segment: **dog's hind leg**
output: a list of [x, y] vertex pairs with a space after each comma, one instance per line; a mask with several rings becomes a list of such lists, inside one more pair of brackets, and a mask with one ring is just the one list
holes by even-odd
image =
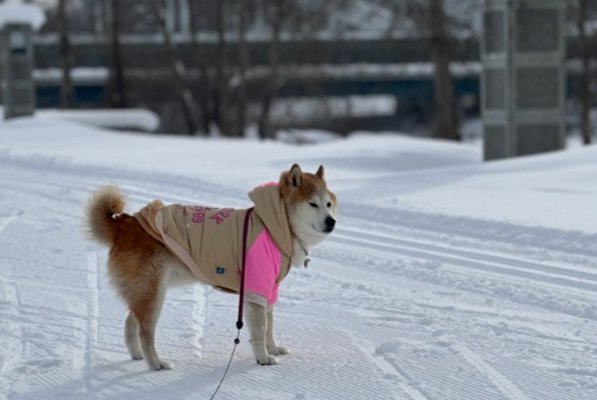
[[290, 349], [283, 346], [279, 346], [276, 344], [274, 332], [274, 327], [273, 306], [267, 306], [267, 316], [266, 339], [266, 347], [268, 353], [275, 356], [280, 355], [285, 355], [291, 353]]
[[275, 356], [268, 354], [266, 346], [266, 338], [267, 322], [266, 308], [261, 305], [246, 301], [245, 304], [245, 314], [250, 333], [253, 351], [258, 364], [263, 365], [274, 365], [279, 362]]
[[142, 297], [132, 305], [131, 309], [139, 324], [139, 335], [143, 354], [150, 368], [154, 370], [173, 369], [173, 364], [168, 361], [160, 359], [155, 348], [155, 330], [165, 298], [166, 284], [165, 280], [159, 279], [151, 284], [152, 290], [150, 294]]
[[143, 360], [143, 355], [140, 342], [139, 333], [139, 324], [132, 312], [129, 312], [125, 325], [125, 341], [130, 354], [133, 360]]

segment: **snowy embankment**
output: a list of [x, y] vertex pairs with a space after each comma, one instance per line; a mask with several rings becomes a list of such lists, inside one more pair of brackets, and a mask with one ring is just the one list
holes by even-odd
[[325, 163], [330, 186], [339, 194], [341, 215], [338, 231], [314, 253], [310, 269], [293, 271], [283, 285], [277, 312], [279, 341], [295, 350], [275, 367], [256, 366], [243, 331], [243, 340], [219, 398], [226, 399], [555, 399], [593, 399], [597, 397], [597, 262], [597, 191], [592, 189], [597, 171], [597, 149], [591, 148], [484, 165], [477, 150], [466, 146], [393, 136], [358, 135], [348, 140], [301, 147], [252, 141], [212, 140], [106, 132], [48, 116], [0, 123], [0, 399], [127, 399], [131, 398], [180, 399], [208, 399], [218, 382], [233, 344], [236, 298], [198, 285], [171, 291], [157, 329], [157, 345], [163, 356], [177, 364], [173, 371], [152, 374], [145, 365], [128, 359], [122, 336], [125, 311], [108, 284], [105, 270], [106, 250], [86, 241], [82, 232], [82, 209], [89, 194], [102, 183], [119, 183], [128, 197], [130, 211], [156, 197], [168, 202], [193, 202], [238, 206], [249, 205], [245, 193], [260, 182], [276, 179], [280, 171], [298, 161], [307, 171]]

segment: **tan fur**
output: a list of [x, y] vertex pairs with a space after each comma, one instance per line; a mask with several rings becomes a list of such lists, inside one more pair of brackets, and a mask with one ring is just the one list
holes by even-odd
[[[291, 206], [297, 203], [308, 201], [316, 192], [325, 191], [330, 194], [335, 202], [335, 196], [327, 189], [325, 180], [323, 179], [324, 171], [323, 166], [320, 166], [316, 174], [302, 172], [296, 163], [290, 170], [282, 173], [279, 181], [280, 191], [287, 204]], [[293, 181], [293, 174], [296, 179], [298, 176], [298, 186], [295, 185]]]
[[118, 187], [114, 186], [106, 186], [96, 192], [90, 199], [87, 205], [87, 217], [89, 232], [92, 239], [106, 245], [111, 245], [113, 241], [113, 235], [112, 222], [113, 216], [122, 212], [125, 204], [123, 196]]
[[[153, 333], [161, 308], [167, 280], [167, 265], [178, 263], [165, 247], [146, 232], [133, 216], [122, 214], [125, 204], [125, 200], [119, 189], [113, 186], [106, 186], [94, 193], [87, 206], [88, 224], [92, 239], [110, 247], [108, 269], [111, 282], [128, 306], [130, 313], [127, 323], [127, 331], [126, 335], [127, 345], [136, 338], [129, 330], [138, 331], [142, 348], [144, 343], [151, 347], [148, 341], [153, 342]], [[169, 368], [169, 363], [162, 363], [157, 359], [152, 360], [148, 359], [151, 369]], [[134, 359], [142, 358], [141, 354], [130, 351]]]
[[[148, 234], [133, 216], [123, 213], [125, 202], [123, 195], [116, 186], [106, 186], [94, 193], [88, 203], [87, 208], [88, 227], [92, 239], [110, 247], [108, 269], [111, 282], [129, 307], [129, 313], [125, 326], [125, 341], [133, 359], [146, 359], [151, 369], [158, 370], [172, 368], [172, 363], [159, 359], [154, 344], [154, 332], [164, 299], [166, 287], [173, 282], [187, 282], [195, 280], [188, 270], [165, 246]], [[305, 173], [295, 164], [291, 170], [282, 173], [280, 180], [280, 193], [289, 207], [306, 200], [316, 191], [324, 190], [334, 195], [327, 190], [323, 175], [323, 166], [315, 174]], [[273, 337], [273, 316], [262, 311], [257, 322], [249, 321], [249, 325], [267, 326], [267, 320], [261, 321], [266, 316], [271, 320], [267, 338], [262, 338], [269, 346], [270, 351], [280, 354], [286, 354], [289, 350], [275, 344]], [[256, 353], [257, 361], [261, 364], [273, 364], [276, 358], [262, 352], [261, 356]]]

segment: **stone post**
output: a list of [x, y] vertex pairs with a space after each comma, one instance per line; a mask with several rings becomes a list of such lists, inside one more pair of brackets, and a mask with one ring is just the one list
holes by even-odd
[[532, 154], [562, 149], [565, 145], [565, 121], [564, 117], [565, 103], [565, 22], [566, 0], [485, 0], [483, 16], [484, 29], [481, 48], [482, 76], [482, 113], [484, 132], [484, 159], [488, 160]]

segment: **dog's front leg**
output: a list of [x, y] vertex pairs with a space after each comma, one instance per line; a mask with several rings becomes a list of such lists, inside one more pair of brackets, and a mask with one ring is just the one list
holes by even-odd
[[278, 363], [277, 359], [275, 356], [268, 354], [266, 346], [266, 332], [268, 328], [268, 324], [266, 308], [260, 305], [250, 302], [245, 302], [245, 315], [250, 333], [253, 351], [258, 364], [263, 365], [274, 365]]
[[274, 333], [274, 329], [273, 306], [271, 305], [267, 307], [267, 318], [266, 341], [266, 347], [269, 354], [277, 356], [278, 355], [285, 355], [290, 353], [290, 349], [283, 346], [278, 346], [276, 343]]

